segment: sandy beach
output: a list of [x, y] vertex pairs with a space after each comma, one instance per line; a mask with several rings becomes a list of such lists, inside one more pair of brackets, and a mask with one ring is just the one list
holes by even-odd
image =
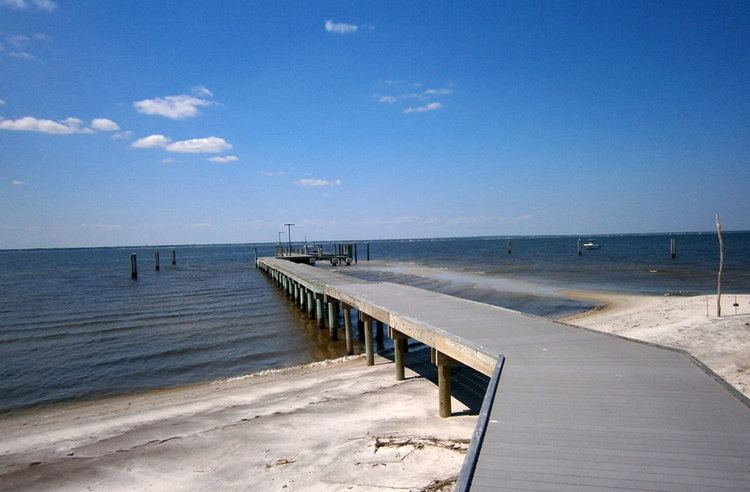
[[[750, 396], [750, 294], [737, 295], [731, 294], [722, 296], [722, 317], [716, 317], [716, 296], [645, 296], [579, 291], [567, 291], [567, 295], [600, 303], [601, 308], [568, 318], [564, 321], [577, 325], [630, 338], [685, 350], [703, 363], [746, 396]], [[735, 314], [734, 302], [739, 305]]]
[[[454, 417], [442, 420], [437, 413], [437, 387], [432, 381], [409, 369], [405, 382], [395, 382], [392, 361], [378, 356], [375, 367], [367, 367], [362, 356], [353, 356], [209, 383], [62, 405], [10, 414], [0, 418], [0, 476], [5, 490], [175, 490], [220, 489], [279, 490], [450, 490], [462, 463], [477, 416], [454, 397]], [[735, 295], [724, 296], [724, 316], [716, 318], [715, 296], [665, 297], [571, 291], [564, 294], [600, 304], [600, 308], [565, 319], [566, 323], [686, 350], [743, 393], [750, 394], [750, 295], [737, 295], [738, 313], [734, 309]]]
[[0, 477], [4, 490], [229, 490], [425, 490], [442, 490], [439, 483], [446, 481], [448, 490], [462, 463], [477, 415], [463, 414], [468, 408], [454, 398], [454, 417], [442, 420], [438, 415], [436, 385], [410, 370], [405, 381], [395, 382], [392, 362], [379, 356], [374, 367], [366, 367], [364, 357], [354, 356], [214, 383], [104, 399], [94, 402], [64, 405], [0, 418]]

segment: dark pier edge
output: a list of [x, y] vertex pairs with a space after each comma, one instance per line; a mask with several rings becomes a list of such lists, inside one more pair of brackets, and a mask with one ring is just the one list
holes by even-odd
[[475, 429], [472, 435], [469, 448], [459, 473], [454, 492], [460, 492], [469, 491], [476, 467], [480, 451], [489, 422], [490, 413], [498, 388], [501, 375], [505, 360], [505, 356], [499, 355], [495, 367], [487, 388], [480, 411]]

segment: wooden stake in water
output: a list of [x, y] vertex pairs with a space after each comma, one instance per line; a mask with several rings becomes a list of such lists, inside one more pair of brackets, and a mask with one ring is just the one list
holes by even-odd
[[159, 253], [160, 252], [156, 251], [154, 253], [154, 269], [155, 271], [159, 271], [160, 270]]
[[677, 239], [673, 238], [670, 241], [670, 250], [671, 258], [675, 259], [677, 255], [676, 244], [676, 240]]
[[507, 242], [507, 250], [508, 254], [512, 254], [512, 242], [513, 241], [509, 240]]
[[172, 255], [172, 259], [171, 263], [174, 267], [176, 264], [176, 250], [173, 249], [171, 253]]
[[138, 274], [137, 273], [137, 258], [135, 253], [132, 253], [130, 259], [131, 278], [133, 279], [137, 279]]
[[582, 254], [582, 242], [580, 238], [579, 238], [577, 242], [577, 252], [580, 257]]
[[721, 317], [721, 279], [723, 267], [724, 254], [724, 250], [722, 234], [722, 228], [719, 215], [717, 213], [716, 217], [716, 221], [717, 231], [719, 243], [719, 268], [717, 276], [717, 317]]
[[366, 243], [366, 257], [367, 261], [370, 261], [370, 244], [368, 243]]

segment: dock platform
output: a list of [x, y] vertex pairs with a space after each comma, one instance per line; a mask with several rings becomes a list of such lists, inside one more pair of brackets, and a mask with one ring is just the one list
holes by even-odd
[[[406, 286], [383, 282], [365, 282], [324, 269], [273, 258], [259, 258], [256, 265], [282, 285], [296, 285], [332, 305], [344, 308], [345, 326], [349, 309], [357, 309], [366, 323], [376, 320], [387, 325], [394, 341], [397, 379], [407, 356], [401, 342], [410, 337], [433, 348], [438, 369], [440, 415], [450, 415], [450, 366], [461, 363], [491, 377], [478, 423], [457, 484], [457, 490], [567, 490], [576, 489], [685, 490], [750, 490], [750, 404], [747, 399], [686, 353], [597, 332], [493, 306]], [[368, 329], [365, 349], [372, 352], [372, 330]]]

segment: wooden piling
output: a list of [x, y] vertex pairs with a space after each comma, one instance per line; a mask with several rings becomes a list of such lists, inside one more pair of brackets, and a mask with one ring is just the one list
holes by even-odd
[[311, 290], [307, 290], [307, 299], [306, 304], [307, 312], [310, 317], [310, 318], [314, 318], [314, 308], [313, 293]]
[[154, 269], [155, 271], [159, 271], [160, 269], [160, 264], [159, 251], [155, 251], [154, 254]]
[[318, 294], [315, 299], [316, 311], [316, 318], [318, 322], [318, 327], [322, 329], [324, 325], [323, 312], [323, 300]]
[[579, 238], [577, 242], [577, 253], [580, 257], [582, 254], [582, 240]]
[[356, 265], [358, 261], [357, 252], [357, 245], [356, 243], [352, 246], [354, 246], [354, 262]]
[[676, 244], [676, 240], [675, 238], [671, 238], [670, 243], [670, 250], [671, 258], [676, 258], [677, 254]]
[[174, 267], [176, 264], [176, 251], [174, 248], [171, 252], [172, 258], [171, 263]]
[[335, 341], [338, 340], [338, 315], [337, 302], [333, 299], [328, 299], [328, 313], [329, 331], [330, 339]]
[[135, 253], [131, 253], [130, 260], [130, 264], [131, 278], [136, 280], [138, 276], [137, 271], [137, 257]]
[[366, 258], [369, 263], [370, 260], [370, 243], [366, 243]]
[[358, 311], [358, 340], [363, 341], [365, 337], [364, 332], [364, 317], [365, 315], [360, 311]]
[[513, 241], [509, 240], [507, 242], [507, 250], [508, 254], [512, 254], [512, 242]]
[[452, 413], [451, 408], [451, 368], [454, 362], [451, 358], [438, 351], [436, 354], [436, 363], [438, 367], [439, 410], [440, 417], [445, 418], [450, 417]]
[[373, 319], [366, 315], [365, 315], [364, 319], [365, 349], [366, 353], [367, 365], [370, 366], [374, 365], [373, 338], [372, 327], [373, 323]]
[[392, 332], [392, 336], [394, 347], [394, 353], [396, 376], [396, 381], [401, 381], [405, 379], [405, 347], [407, 343], [407, 338], [401, 333], [394, 330]]
[[351, 314], [351, 307], [347, 305], [342, 303], [342, 307], [344, 316], [344, 323], [345, 333], [346, 347], [347, 355], [353, 355], [353, 341], [352, 337]]

